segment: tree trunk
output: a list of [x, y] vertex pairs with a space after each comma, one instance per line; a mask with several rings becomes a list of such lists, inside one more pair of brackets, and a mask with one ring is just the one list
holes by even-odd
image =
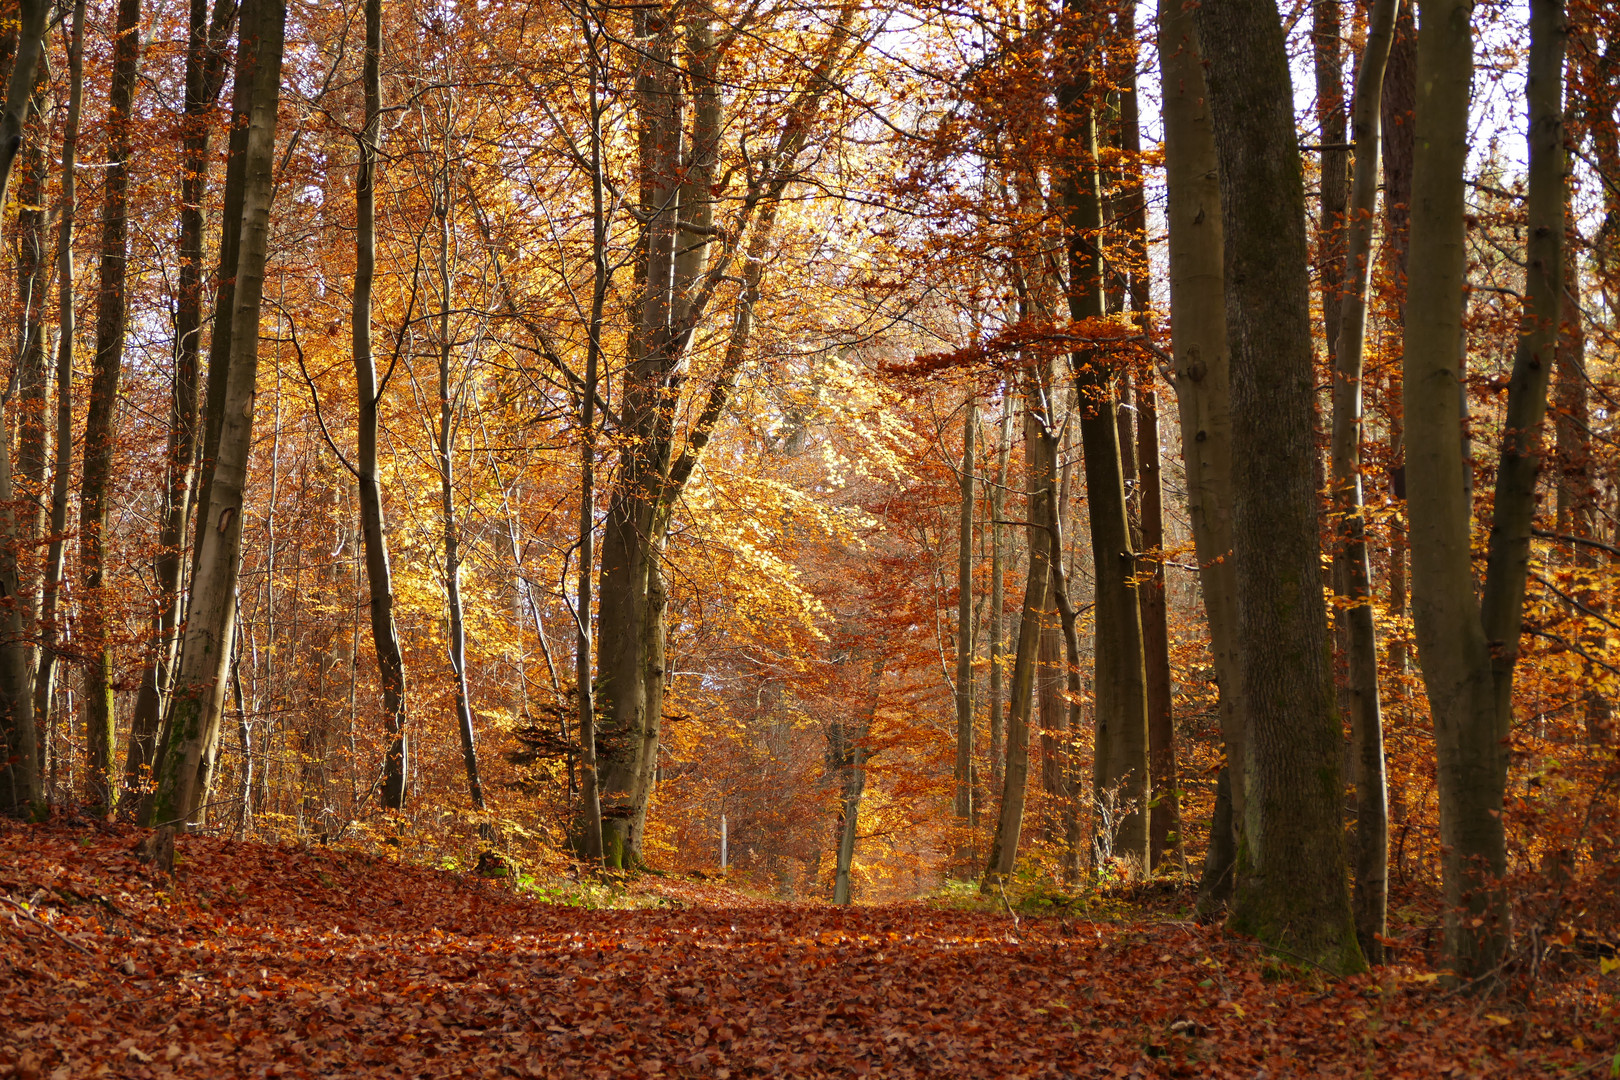
[[981, 889], [986, 893], [1011, 874], [1015, 865], [1027, 794], [1029, 729], [1038, 648], [1044, 619], [1043, 605], [1048, 588], [1051, 537], [1044, 524], [1052, 516], [1046, 505], [1056, 488], [1049, 478], [1055, 471], [1055, 434], [1050, 423], [1051, 379], [1046, 372], [1031, 369], [1025, 373], [1023, 430], [1025, 442], [1029, 564], [1013, 670], [1009, 683], [1004, 776], [998, 821]]
[[1483, 595], [1477, 606], [1469, 551], [1472, 521], [1461, 442], [1457, 350], [1463, 316], [1465, 172], [1472, 57], [1469, 6], [1453, 0], [1426, 0], [1421, 9], [1418, 55], [1419, 82], [1405, 366], [1409, 501], [1412, 508], [1412, 588], [1419, 653], [1436, 733], [1446, 914], [1445, 959], [1463, 980], [1480, 981], [1494, 976], [1511, 940], [1510, 908], [1500, 880], [1506, 868], [1503, 804], [1507, 775], [1513, 675], [1518, 654], [1548, 383], [1555, 360], [1563, 285], [1565, 180], [1561, 78], [1565, 34], [1560, 0], [1535, 0], [1530, 23], [1526, 293], [1505, 419]]
[[848, 906], [852, 901], [851, 872], [856, 840], [860, 806], [864, 791], [866, 776], [866, 763], [871, 755], [866, 743], [878, 702], [883, 666], [881, 649], [879, 655], [873, 658], [870, 673], [871, 694], [869, 707], [859, 721], [852, 725], [837, 723], [832, 734], [832, 747], [842, 778], [834, 893], [833, 903]]
[[1285, 39], [1278, 11], [1268, 0], [1224, 0], [1196, 11], [1205, 58], [1220, 167], [1232, 357], [1234, 535], [1239, 604], [1240, 662], [1249, 722], [1245, 762], [1246, 802], [1232, 919], [1235, 928], [1333, 971], [1363, 969], [1350, 906], [1340, 811], [1340, 721], [1335, 708], [1326, 610], [1322, 595], [1313, 431], [1314, 376], [1304, 192], [1295, 132]]
[[972, 677], [973, 645], [973, 553], [975, 476], [974, 443], [977, 420], [977, 397], [970, 395], [964, 408], [963, 449], [959, 474], [960, 505], [958, 567], [958, 602], [955, 686], [957, 733], [954, 777], [955, 783], [954, 812], [964, 840], [957, 853], [958, 861], [965, 862], [971, 858], [971, 837], [968, 833], [973, 816], [973, 785], [974, 714]]
[[[1410, 0], [1398, 0], [1394, 39], [1386, 65], [1381, 98], [1380, 151], [1384, 181], [1385, 235], [1384, 247], [1397, 297], [1396, 323], [1404, 327], [1405, 320], [1414, 129], [1414, 110], [1416, 90], [1415, 30]], [[1408, 613], [1407, 539], [1408, 535], [1404, 462], [1404, 418], [1398, 406], [1401, 392], [1400, 364], [1390, 365], [1392, 404], [1388, 420], [1391, 494], [1400, 513], [1390, 521], [1388, 564], [1389, 613], [1392, 619], [1404, 619]], [[1390, 636], [1388, 651], [1390, 667], [1404, 676], [1410, 663], [1405, 631]]]
[[455, 711], [470, 799], [480, 812], [486, 805], [479, 771], [466, 670], [466, 631], [461, 589], [461, 552], [460, 529], [455, 505], [453, 443], [456, 430], [451, 382], [453, 352], [451, 334], [452, 281], [450, 272], [452, 167], [447, 144], [443, 188], [439, 196], [440, 241], [438, 259], [440, 304], [437, 321], [439, 341], [438, 387], [439, 409], [437, 460], [440, 484], [441, 535], [444, 546], [443, 565], [449, 622], [448, 654], [453, 676]]
[[163, 699], [168, 692], [175, 654], [180, 613], [182, 571], [195, 489], [199, 414], [198, 385], [203, 292], [204, 216], [212, 125], [209, 119], [223, 81], [225, 51], [236, 14], [233, 0], [217, 0], [210, 23], [206, 0], [191, 0], [186, 61], [178, 252], [178, 282], [174, 328], [174, 378], [171, 399], [164, 514], [154, 568], [158, 594], [152, 624], [153, 639], [136, 703], [124, 770], [125, 793], [141, 790], [150, 778]]
[[[0, 811], [17, 817], [30, 813], [42, 795], [30, 665], [33, 644], [23, 622], [25, 607], [21, 601], [17, 543], [21, 533], [11, 475], [10, 449], [11, 435], [8, 423], [0, 433], [0, 526], [7, 542], [0, 546], [0, 589], [6, 601], [0, 621], [0, 743]], [[43, 42], [48, 5], [41, 0], [20, 0], [17, 54], [7, 86], [4, 109], [0, 116], [0, 203], [4, 200], [22, 141]]]
[[1383, 72], [1391, 44], [1396, 0], [1376, 0], [1357, 80], [1353, 128], [1356, 147], [1351, 204], [1347, 216], [1343, 292], [1333, 388], [1331, 461], [1334, 513], [1337, 530], [1335, 579], [1341, 590], [1338, 617], [1344, 624], [1353, 770], [1356, 792], [1356, 826], [1353, 852], [1355, 917], [1361, 949], [1370, 963], [1383, 963], [1382, 935], [1386, 932], [1388, 829], [1384, 751], [1378, 680], [1378, 656], [1363, 508], [1361, 465], [1363, 363], [1373, 219], [1377, 194], [1380, 103]]
[[217, 453], [208, 493], [208, 517], [199, 519], [198, 554], [164, 750], [160, 753], [157, 790], [150, 819], [165, 827], [195, 821], [204, 801], [223, 710], [235, 613], [234, 594], [239, 571], [243, 500], [251, 438], [258, 355], [259, 322], [273, 184], [272, 168], [286, 16], [285, 0], [249, 0], [241, 15], [242, 52], [248, 57], [236, 73], [239, 82], [250, 81], [248, 116], [232, 118], [246, 133], [242, 167], [243, 197], [231, 322], [232, 345], [220, 419]]
[[[1139, 595], [1135, 584], [1135, 556], [1128, 526], [1118, 427], [1114, 410], [1115, 364], [1099, 350], [1087, 347], [1069, 355], [1078, 399], [1094, 566], [1094, 683], [1096, 730], [1092, 799], [1110, 808], [1112, 835], [1101, 840], [1102, 850], [1135, 863], [1138, 872], [1145, 873], [1149, 865], [1147, 802], [1151, 788], [1148, 758], [1146, 678]], [[1078, 322], [1103, 316], [1102, 202], [1099, 181], [1095, 111], [1086, 96], [1091, 92], [1090, 74], [1076, 70], [1058, 90], [1059, 121], [1069, 136], [1072, 155], [1062, 182], [1068, 264], [1070, 317]]]
[[104, 194], [96, 316], [96, 346], [84, 440], [84, 460], [80, 504], [80, 572], [83, 585], [81, 635], [86, 658], [83, 693], [87, 731], [88, 793], [90, 801], [111, 809], [114, 790], [112, 766], [114, 712], [113, 649], [108, 637], [108, 607], [105, 591], [106, 535], [112, 466], [116, 448], [119, 396], [127, 307], [128, 166], [132, 136], [131, 113], [140, 53], [140, 0], [119, 0], [107, 123], [108, 159]]
[[[1219, 700], [1221, 730], [1225, 747], [1229, 813], [1225, 820], [1240, 830], [1246, 806], [1243, 770], [1247, 716], [1238, 661], [1236, 568], [1232, 553], [1232, 429], [1218, 164], [1200, 47], [1192, 12], [1175, 0], [1164, 0], [1160, 7], [1159, 46], [1164, 114], [1172, 344], [1188, 505]], [[1236, 837], [1211, 835], [1198, 905], [1206, 914], [1223, 902], [1232, 882]], [[1211, 827], [1219, 829], [1220, 813]]]
[[1002, 783], [1005, 715], [1003, 711], [1004, 659], [1003, 618], [1004, 614], [1006, 554], [1004, 548], [1005, 497], [1011, 441], [1013, 401], [1011, 393], [1004, 393], [998, 430], [995, 472], [990, 492], [991, 540], [991, 560], [990, 612], [988, 622], [990, 668], [988, 692], [989, 732], [989, 770], [991, 791], [998, 789]]
[[42, 575], [39, 624], [40, 658], [35, 684], [34, 712], [43, 728], [48, 731], [54, 695], [58, 637], [57, 612], [64, 572], [69, 486], [72, 470], [72, 385], [75, 326], [73, 240], [76, 206], [76, 154], [82, 101], [85, 0], [76, 0], [69, 52], [69, 106], [64, 128], [62, 152], [61, 217], [56, 253], [59, 274], [56, 379], [55, 458], [50, 502], [48, 532], [50, 539]]
[[378, 408], [383, 388], [378, 385], [373, 352], [371, 317], [375, 264], [375, 191], [381, 129], [381, 91], [380, 68], [382, 0], [365, 0], [366, 42], [364, 66], [365, 121], [360, 142], [360, 161], [356, 183], [356, 269], [352, 309], [352, 337], [357, 399], [357, 478], [360, 525], [369, 595], [369, 613], [382, 697], [384, 729], [390, 742], [385, 755], [381, 800], [385, 809], [404, 810], [410, 765], [404, 661], [394, 614], [394, 593], [378, 469]]
[[[1150, 799], [1149, 842], [1150, 867], [1156, 867], [1169, 850], [1181, 850], [1179, 810], [1163, 554], [1163, 524], [1157, 401], [1153, 376], [1145, 375], [1135, 385], [1137, 452], [1134, 472], [1140, 550], [1150, 553], [1149, 578], [1138, 588], [1143, 638], [1148, 718], [1148, 769], [1153, 782]], [[1125, 186], [1121, 216], [1129, 251], [1128, 298], [1133, 318], [1144, 332], [1149, 331], [1150, 271], [1141, 140], [1141, 123], [1134, 48], [1120, 75], [1120, 138]], [[1136, 29], [1134, 5], [1120, 8], [1116, 28], [1121, 37], [1134, 44]]]

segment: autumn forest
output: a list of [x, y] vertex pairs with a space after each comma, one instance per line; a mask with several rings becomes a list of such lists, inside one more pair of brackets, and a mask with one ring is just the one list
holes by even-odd
[[[386, 864], [459, 874], [455, 902], [526, 927], [526, 894], [588, 904], [631, 895], [744, 919], [791, 908], [851, 936], [860, 908], [1059, 946], [1071, 923], [1019, 923], [1119, 903], [1145, 934], [1247, 943], [1303, 978], [1407, 979], [1450, 1000], [1556, 1001], [1570, 1067], [1613, 1038], [1620, 815], [1620, 363], [1620, 12], [1590, 0], [1220, 0], [1120, 3], [504, 0], [7, 0], [1, 4], [0, 334], [0, 811], [7, 812], [0, 912], [37, 947], [96, 951], [40, 903], [38, 859], [81, 833], [95, 871], [224, 889], [234, 845], [282, 845], [286, 864], [365, 856], [408, 906], [424, 902]], [[1117, 1061], [1198, 1062], [1191, 1012]], [[332, 868], [285, 871], [336, 890]]]

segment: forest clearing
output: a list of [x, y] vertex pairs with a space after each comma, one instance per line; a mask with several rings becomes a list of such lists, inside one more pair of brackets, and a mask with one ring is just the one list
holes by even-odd
[[182, 837], [172, 879], [135, 857], [136, 829], [0, 826], [0, 1011], [0, 1074], [22, 1080], [74, 1080], [81, 1077], [717, 1077], [1052, 1077], [1607, 1077], [1618, 1061], [1611, 992], [1572, 982], [1531, 1003], [1496, 1004], [1444, 989], [1434, 971], [1398, 963], [1346, 980], [1268, 962], [1254, 943], [1121, 904], [1021, 919], [1005, 909], [970, 911], [916, 901], [855, 908], [762, 901], [692, 878], [644, 879], [624, 910], [589, 910], [514, 894], [510, 882], [427, 869], [340, 849]]

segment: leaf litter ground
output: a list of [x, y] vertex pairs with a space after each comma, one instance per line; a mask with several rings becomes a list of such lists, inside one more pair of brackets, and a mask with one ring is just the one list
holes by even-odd
[[1608, 1076], [1617, 1065], [1612, 994], [1590, 980], [1530, 1008], [1446, 994], [1431, 974], [1397, 966], [1345, 981], [1271, 970], [1251, 945], [1189, 923], [1141, 918], [1097, 922], [944, 909], [921, 902], [858, 908], [762, 903], [707, 883], [654, 882], [661, 910], [590, 910], [536, 902], [494, 882], [345, 851], [182, 837], [174, 879], [152, 870], [132, 853], [142, 834], [122, 828], [0, 825], [0, 1076], [62, 1080], [84, 1077], [819, 1077], [823, 1076], [962, 1077]]

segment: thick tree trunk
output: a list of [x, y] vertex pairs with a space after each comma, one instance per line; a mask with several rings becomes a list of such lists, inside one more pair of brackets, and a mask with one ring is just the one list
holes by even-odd
[[1386, 932], [1388, 827], [1384, 752], [1378, 681], [1378, 657], [1362, 496], [1361, 455], [1363, 411], [1362, 381], [1373, 219], [1377, 196], [1379, 123], [1382, 76], [1392, 39], [1396, 0], [1375, 0], [1358, 77], [1354, 110], [1355, 158], [1351, 201], [1347, 216], [1342, 302], [1333, 388], [1331, 474], [1337, 538], [1335, 579], [1341, 590], [1338, 617], [1344, 624], [1353, 770], [1356, 792], [1356, 828], [1353, 848], [1354, 902], [1358, 938], [1369, 963], [1383, 963], [1382, 935]]
[[1283, 29], [1271, 0], [1224, 0], [1197, 10], [1220, 165], [1232, 375], [1234, 528], [1241, 668], [1249, 719], [1245, 762], [1247, 796], [1232, 920], [1237, 929], [1334, 971], [1363, 969], [1351, 911], [1341, 824], [1340, 721], [1335, 707], [1326, 610], [1322, 595], [1313, 431], [1314, 380], [1304, 193], [1292, 111], [1292, 95]]
[[1405, 366], [1409, 501], [1412, 508], [1413, 602], [1419, 652], [1436, 733], [1448, 966], [1466, 981], [1493, 977], [1511, 939], [1510, 908], [1499, 879], [1507, 869], [1503, 813], [1512, 707], [1512, 681], [1518, 652], [1548, 384], [1555, 361], [1564, 272], [1565, 165], [1561, 77], [1565, 30], [1560, 0], [1535, 0], [1530, 23], [1526, 294], [1504, 426], [1483, 596], [1476, 607], [1470, 548], [1472, 518], [1462, 454], [1457, 348], [1463, 316], [1465, 171], [1472, 54], [1469, 5], [1452, 0], [1427, 0], [1421, 8], [1418, 54], [1419, 83]]
[[[1094, 564], [1094, 683], [1096, 730], [1092, 799], [1109, 809], [1111, 835], [1100, 839], [1100, 850], [1134, 862], [1139, 873], [1149, 868], [1148, 801], [1151, 785], [1148, 756], [1146, 677], [1139, 597], [1135, 582], [1136, 561], [1128, 526], [1118, 427], [1114, 411], [1115, 364], [1099, 350], [1087, 348], [1070, 354], [1077, 396]], [[1090, 76], [1076, 70], [1058, 90], [1059, 121], [1069, 135], [1072, 157], [1062, 182], [1066, 221], [1070, 317], [1078, 322], [1103, 316], [1102, 202], [1099, 181], [1095, 112], [1088, 99]]]
[[[1171, 326], [1182, 447], [1189, 511], [1217, 686], [1227, 774], [1227, 824], [1240, 829], [1246, 806], [1243, 770], [1247, 716], [1237, 654], [1236, 564], [1232, 556], [1232, 426], [1218, 165], [1201, 53], [1192, 12], [1176, 0], [1164, 0], [1160, 7], [1159, 49], [1162, 83], [1168, 204]], [[1211, 835], [1200, 893], [1200, 908], [1207, 913], [1224, 901], [1232, 880], [1235, 836]], [[1218, 812], [1212, 827], [1219, 829], [1222, 819]]]
[[241, 34], [249, 61], [238, 68], [237, 81], [250, 82], [248, 114], [233, 119], [246, 133], [242, 167], [243, 197], [231, 322], [232, 347], [222, 403], [216, 456], [208, 494], [208, 517], [199, 517], [199, 548], [164, 748], [159, 757], [157, 790], [150, 819], [161, 825], [182, 825], [196, 819], [206, 798], [224, 705], [235, 613], [234, 594], [239, 571], [242, 518], [258, 360], [259, 322], [273, 188], [272, 168], [286, 17], [285, 0], [250, 0], [241, 13]]
[[18, 429], [17, 494], [29, 507], [21, 516], [25, 549], [29, 553], [23, 563], [20, 602], [25, 605], [25, 624], [37, 625], [38, 565], [33, 555], [46, 523], [45, 481], [49, 444], [45, 322], [53, 260], [44, 207], [47, 173], [48, 125], [44, 119], [46, 86], [44, 66], [36, 65], [36, 78], [28, 112], [28, 126], [19, 152], [21, 176], [18, 192], [16, 306], [18, 339], [15, 386], [19, 395], [17, 422]]
[[111, 809], [114, 790], [112, 766], [114, 712], [113, 647], [108, 638], [108, 606], [105, 590], [106, 535], [112, 468], [116, 449], [119, 396], [127, 306], [128, 165], [132, 139], [132, 107], [140, 53], [140, 0], [119, 0], [107, 123], [108, 157], [103, 203], [96, 317], [96, 347], [85, 430], [81, 507], [80, 572], [83, 585], [81, 632], [86, 659], [83, 692], [87, 732], [88, 794], [90, 801]]
[[204, 209], [212, 128], [211, 117], [223, 80], [225, 51], [236, 14], [234, 0], [216, 0], [211, 23], [206, 0], [191, 0], [186, 68], [179, 226], [179, 263], [174, 332], [174, 378], [171, 399], [164, 514], [154, 568], [158, 592], [152, 624], [153, 638], [136, 703], [124, 770], [126, 795], [145, 786], [152, 766], [162, 703], [168, 692], [177, 643], [184, 555], [194, 500], [199, 413], [198, 385], [203, 293]]
[[399, 810], [405, 807], [410, 763], [404, 661], [394, 614], [394, 594], [378, 468], [378, 410], [382, 388], [378, 384], [372, 341], [371, 311], [376, 259], [375, 192], [381, 130], [381, 90], [380, 69], [382, 0], [365, 0], [366, 42], [364, 69], [365, 120], [360, 143], [360, 163], [356, 183], [356, 269], [352, 307], [352, 346], [357, 394], [357, 478], [360, 525], [369, 595], [368, 608], [382, 700], [384, 728], [388, 739], [380, 800], [385, 808]]
[[83, 84], [83, 49], [85, 0], [76, 0], [69, 49], [69, 106], [64, 128], [62, 152], [61, 215], [56, 254], [59, 278], [58, 297], [58, 341], [55, 376], [56, 386], [55, 458], [50, 501], [48, 531], [50, 539], [42, 575], [39, 623], [40, 657], [35, 683], [34, 711], [43, 730], [48, 730], [54, 696], [58, 637], [57, 612], [64, 573], [66, 527], [72, 463], [72, 382], [75, 327], [73, 241], [76, 206], [76, 156]]
[[[30, 813], [41, 795], [40, 771], [31, 674], [32, 642], [22, 619], [25, 613], [18, 563], [18, 542], [22, 535], [12, 483], [10, 455], [11, 432], [9, 423], [0, 427], [0, 528], [6, 542], [0, 545], [0, 587], [5, 605], [0, 613], [0, 720], [0, 811], [17, 817]], [[0, 204], [4, 200], [20, 149], [43, 43], [48, 5], [40, 0], [21, 0], [18, 13], [20, 22], [16, 59], [8, 82], [3, 112], [0, 116]]]
[[956, 852], [959, 862], [971, 858], [971, 839], [967, 833], [974, 815], [973, 796], [974, 715], [972, 678], [973, 644], [973, 560], [975, 474], [974, 445], [977, 421], [977, 398], [970, 395], [964, 408], [963, 447], [959, 476], [960, 499], [958, 569], [958, 602], [955, 686], [957, 733], [954, 777], [955, 783], [954, 813], [964, 836], [963, 846]]
[[1048, 404], [1051, 399], [1051, 383], [1046, 373], [1032, 370], [1025, 374], [1024, 430], [1029, 563], [1007, 709], [1005, 766], [998, 821], [981, 887], [987, 894], [1010, 874], [1015, 866], [1027, 795], [1029, 731], [1038, 650], [1044, 616], [1043, 605], [1048, 589], [1051, 537], [1044, 524], [1052, 517], [1046, 503], [1056, 490], [1049, 478], [1055, 471], [1056, 432], [1052, 430]]

